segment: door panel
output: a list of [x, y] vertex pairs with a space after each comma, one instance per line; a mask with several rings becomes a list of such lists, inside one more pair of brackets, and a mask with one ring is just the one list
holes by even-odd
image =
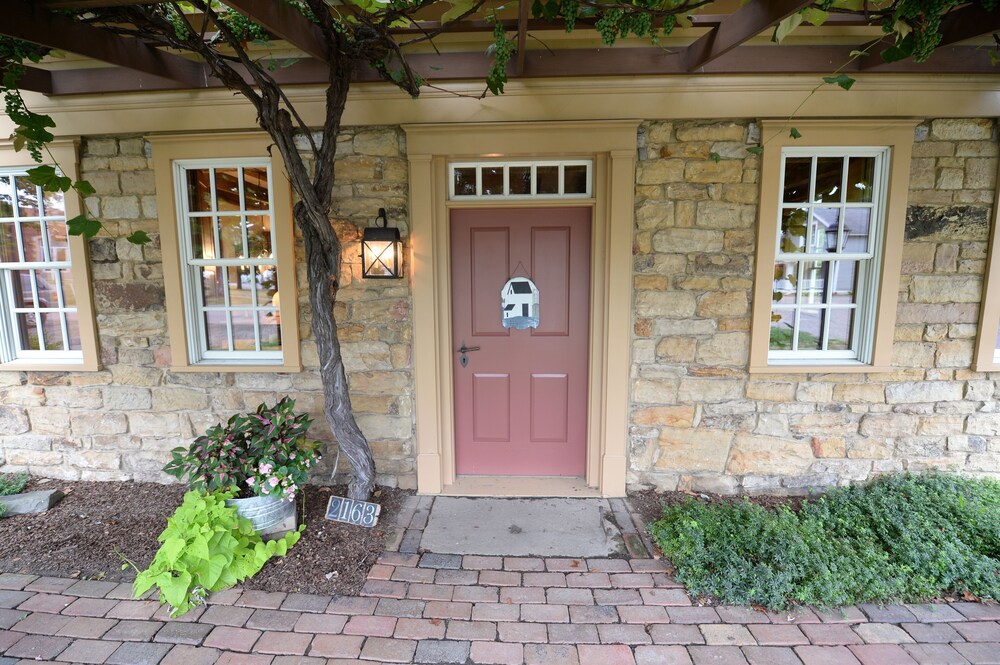
[[[455, 353], [453, 363], [456, 436], [456, 470], [459, 474], [583, 476], [585, 472], [588, 386], [591, 212], [589, 208], [500, 208], [451, 211], [453, 341]], [[530, 277], [539, 289], [539, 328], [526, 330], [506, 329], [501, 326], [501, 288], [514, 275]], [[463, 367], [457, 349], [463, 345], [480, 349], [467, 352], [468, 364]]]

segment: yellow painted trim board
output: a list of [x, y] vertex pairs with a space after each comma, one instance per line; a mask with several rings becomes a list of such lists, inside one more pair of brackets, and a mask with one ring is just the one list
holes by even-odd
[[981, 303], [980, 320], [975, 351], [974, 368], [978, 372], [1000, 371], [1000, 363], [996, 362], [997, 350], [996, 340], [1000, 323], [1000, 235], [997, 230], [1000, 225], [1000, 164], [998, 164], [998, 178], [992, 212], [992, 225], [990, 238], [988, 262], [984, 280]]

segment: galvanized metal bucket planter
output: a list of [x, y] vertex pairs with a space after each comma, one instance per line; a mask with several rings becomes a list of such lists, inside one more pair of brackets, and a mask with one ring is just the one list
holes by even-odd
[[226, 500], [226, 505], [235, 507], [239, 516], [249, 519], [262, 538], [266, 540], [278, 538], [297, 527], [297, 518], [295, 502], [269, 496], [255, 496], [250, 498]]

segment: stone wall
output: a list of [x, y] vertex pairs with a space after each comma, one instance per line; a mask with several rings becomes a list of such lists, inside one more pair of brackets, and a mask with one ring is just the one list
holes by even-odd
[[974, 473], [1000, 474], [1000, 415], [997, 411], [997, 376], [971, 372], [997, 167], [997, 136], [993, 121], [940, 119], [920, 124], [916, 130], [892, 373], [749, 375], [747, 371], [759, 161], [744, 148], [760, 139], [756, 125], [748, 121], [647, 123], [640, 129], [640, 160], [637, 171], [634, 282], [634, 321], [629, 484], [723, 492], [798, 492], [860, 480], [882, 472], [942, 468]]
[[[318, 359], [311, 336], [302, 245], [297, 244], [301, 350], [304, 368], [301, 373], [177, 373], [169, 370], [170, 359], [151, 147], [142, 137], [99, 137], [83, 141], [80, 173], [100, 192], [86, 201], [89, 211], [103, 221], [108, 230], [89, 242], [102, 367], [98, 372], [0, 372], [0, 472], [26, 469], [34, 474], [67, 479], [104, 480], [172, 480], [160, 471], [173, 447], [186, 444], [212, 424], [288, 394], [316, 420], [310, 434], [331, 444], [316, 479], [328, 479], [336, 450], [331, 433], [322, 416], [322, 392], [317, 373]], [[415, 486], [414, 464], [410, 300], [408, 280], [360, 280], [360, 228], [369, 224], [380, 206], [387, 208], [390, 221], [407, 235], [407, 167], [403, 133], [397, 128], [346, 129], [339, 138], [334, 222], [344, 241], [345, 270], [337, 317], [357, 418], [374, 449], [379, 483]], [[141, 228], [154, 239], [144, 248], [130, 244], [123, 238]]]

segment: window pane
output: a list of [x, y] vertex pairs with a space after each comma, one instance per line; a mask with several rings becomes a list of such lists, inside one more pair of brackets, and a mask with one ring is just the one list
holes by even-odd
[[207, 341], [207, 346], [208, 350], [214, 350], [229, 351], [227, 327], [227, 314], [225, 310], [207, 310], [204, 314], [206, 327]]
[[476, 168], [472, 167], [454, 168], [455, 188], [455, 196], [475, 196], [477, 192], [476, 187]]
[[868, 208], [846, 208], [845, 213], [841, 252], [849, 253], [865, 253], [869, 252], [871, 218], [872, 210]]
[[57, 270], [35, 270], [35, 282], [40, 308], [54, 308], [59, 307], [59, 302], [57, 276]]
[[197, 212], [207, 212], [212, 210], [211, 204], [210, 169], [192, 169], [187, 171], [188, 189], [188, 203], [190, 211]]
[[246, 204], [246, 210], [269, 210], [267, 170], [265, 167], [251, 167], [244, 169], [244, 181]]
[[215, 169], [215, 181], [217, 210], [222, 211], [231, 211], [240, 210], [239, 179], [237, 169]]
[[13, 197], [4, 185], [4, 180], [9, 182], [9, 178], [0, 179], [0, 218], [12, 218], [14, 213], [13, 204]]
[[783, 202], [789, 203], [808, 202], [812, 158], [805, 157], [803, 158], [786, 158], [785, 163]]
[[48, 235], [50, 257], [50, 261], [69, 262], [69, 254], [66, 224], [58, 221], [48, 220], [45, 224]]
[[243, 234], [241, 218], [234, 216], [221, 216], [218, 218], [219, 228], [219, 239], [222, 258], [245, 258], [243, 243]]
[[36, 318], [34, 314], [17, 314], [17, 332], [20, 338], [22, 350], [40, 350], [39, 343], [39, 337], [36, 325]]
[[262, 350], [273, 351], [281, 350], [281, 338], [280, 315], [279, 311], [260, 311], [258, 314]]
[[794, 314], [795, 310], [775, 308], [772, 313], [771, 321], [769, 349], [774, 350], [791, 350], [792, 346], [792, 334], [794, 322]]
[[806, 235], [806, 227], [808, 216], [808, 209], [803, 208], [787, 209], [782, 211], [781, 228], [779, 251], [785, 253], [801, 253], [805, 251]]
[[849, 350], [851, 346], [855, 308], [847, 308], [835, 307], [830, 310], [829, 323], [828, 344], [827, 348], [830, 350]]
[[69, 312], [65, 314], [67, 326], [67, 330], [69, 337], [69, 349], [76, 351], [81, 350], [81, 344], [78, 320], [76, 312]]
[[254, 312], [243, 310], [232, 311], [233, 339], [234, 350], [241, 351], [252, 351], [256, 350], [255, 332], [254, 325]]
[[564, 168], [564, 193], [571, 194], [584, 194], [587, 190], [587, 165], [569, 165]]
[[251, 266], [227, 267], [230, 301], [230, 306], [235, 307], [248, 307], [252, 305], [253, 275], [253, 270]]
[[504, 195], [504, 170], [502, 166], [500, 167], [482, 167], [482, 195]]
[[23, 260], [26, 262], [41, 262], [45, 261], [41, 227], [40, 222], [21, 222], [20, 226], [23, 251]]
[[536, 168], [537, 184], [536, 194], [559, 194], [558, 183], [559, 166], [539, 166]]
[[266, 216], [252, 216], [247, 218], [247, 229], [249, 248], [249, 256], [252, 258], [270, 258], [273, 254], [271, 240], [271, 226], [270, 217]]
[[825, 261], [821, 261], [815, 262], [811, 261], [803, 264], [802, 279], [802, 302], [805, 304], [821, 304], [826, 302], [826, 288], [831, 262]]
[[854, 304], [856, 301], [857, 285], [859, 274], [860, 262], [856, 261], [837, 261], [832, 263], [834, 291], [832, 302], [836, 304]]
[[17, 262], [19, 258], [18, 251], [18, 246], [16, 234], [16, 225], [12, 222], [0, 222], [0, 262]]
[[823, 320], [826, 309], [808, 309], [804, 308], [799, 311], [798, 350], [821, 350], [822, 346], [822, 330]]
[[797, 303], [797, 292], [798, 276], [797, 274], [800, 264], [794, 263], [776, 263], [774, 271], [774, 280], [772, 290], [772, 300], [774, 304], [788, 305]]
[[265, 265], [263, 266], [256, 266], [256, 276], [255, 281], [258, 292], [257, 299], [258, 306], [264, 307], [272, 305], [272, 300], [277, 294], [277, 273], [274, 265]]
[[62, 299], [62, 306], [67, 307], [76, 307], [75, 291], [72, 274], [69, 269], [59, 270], [61, 283]]
[[205, 306], [222, 306], [225, 304], [224, 295], [224, 286], [223, 273], [224, 269], [216, 266], [200, 267], [203, 298]]
[[839, 225], [840, 208], [827, 208], [815, 207], [811, 218], [810, 239], [811, 245], [809, 253], [824, 253], [836, 251]]
[[840, 157], [817, 157], [815, 201], [820, 202], [841, 202], [844, 194], [841, 190], [843, 179], [843, 167], [844, 159]]
[[33, 278], [32, 271], [28, 270], [16, 270], [10, 272], [12, 288], [14, 294], [13, 305], [14, 308], [34, 308], [35, 304], [33, 288]]
[[60, 313], [42, 313], [41, 317], [45, 346], [46, 350], [64, 350], [62, 327], [62, 319]]
[[874, 173], [875, 157], [851, 157], [849, 161], [847, 187], [847, 202], [871, 202], [874, 189]]
[[531, 166], [511, 166], [509, 169], [509, 186], [511, 195], [531, 195]]
[[35, 217], [39, 216], [39, 205], [36, 186], [29, 181], [26, 176], [15, 176], [15, 184], [17, 195], [18, 211], [20, 217]]
[[47, 216], [65, 216], [65, 211], [64, 198], [62, 192], [55, 192], [43, 191], [43, 200], [44, 214]]
[[212, 259], [216, 258], [214, 242], [213, 225], [212, 218], [208, 217], [196, 217], [190, 219], [190, 224], [192, 248], [192, 258], [197, 259]]

